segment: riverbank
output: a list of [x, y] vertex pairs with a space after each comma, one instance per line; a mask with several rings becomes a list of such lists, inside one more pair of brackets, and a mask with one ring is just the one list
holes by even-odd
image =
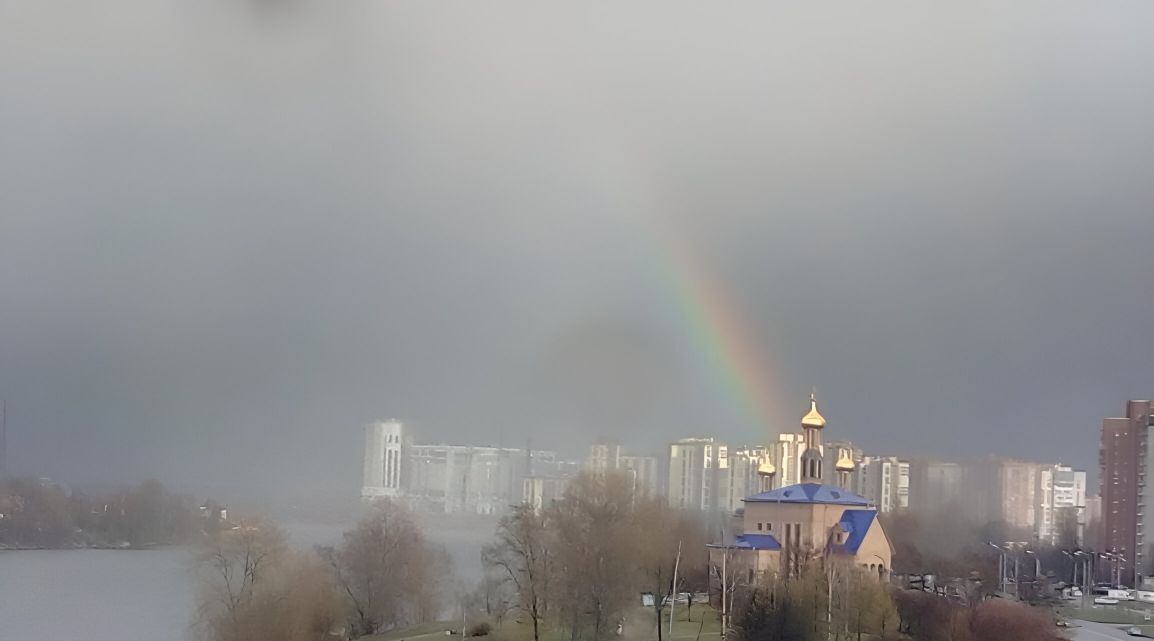
[[0, 552], [9, 551], [64, 551], [87, 550], [126, 550], [130, 551], [153, 550], [175, 546], [180, 544], [166, 543], [154, 543], [133, 545], [126, 542], [121, 544], [79, 544], [60, 546], [34, 545], [10, 545], [0, 544]]

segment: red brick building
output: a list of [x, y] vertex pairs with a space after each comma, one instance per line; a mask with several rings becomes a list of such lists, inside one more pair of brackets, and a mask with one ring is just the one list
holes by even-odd
[[1144, 540], [1144, 501], [1148, 461], [1147, 452], [1149, 428], [1154, 422], [1151, 400], [1132, 400], [1127, 403], [1126, 417], [1104, 419], [1101, 432], [1100, 461], [1101, 530], [1099, 540], [1099, 550], [1114, 551], [1126, 558], [1121, 574], [1124, 582], [1136, 581], [1138, 575], [1149, 574], [1150, 552], [1147, 547], [1151, 542]]

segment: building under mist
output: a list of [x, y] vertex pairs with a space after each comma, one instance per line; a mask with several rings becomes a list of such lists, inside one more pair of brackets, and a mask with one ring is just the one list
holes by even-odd
[[361, 497], [369, 501], [386, 498], [401, 501], [418, 511], [438, 513], [499, 514], [522, 502], [537, 503], [549, 501], [563, 490], [565, 483], [577, 473], [577, 464], [561, 460], [553, 451], [485, 446], [440, 444], [415, 444], [405, 425], [395, 420], [373, 422], [365, 426], [364, 463]]
[[403, 424], [397, 420], [374, 421], [364, 426], [364, 450], [363, 477], [361, 494], [363, 499], [396, 498], [401, 496], [403, 491], [407, 461], [406, 441]]

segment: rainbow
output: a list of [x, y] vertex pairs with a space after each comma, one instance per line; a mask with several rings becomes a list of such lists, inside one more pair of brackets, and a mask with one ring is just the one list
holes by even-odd
[[650, 236], [657, 242], [658, 263], [666, 274], [663, 280], [669, 284], [669, 290], [697, 353], [705, 362], [711, 377], [760, 429], [757, 436], [776, 430], [782, 417], [778, 383], [768, 367], [768, 361], [759, 345], [759, 341], [743, 317], [740, 305], [694, 250], [668, 225], [660, 225], [656, 233]]

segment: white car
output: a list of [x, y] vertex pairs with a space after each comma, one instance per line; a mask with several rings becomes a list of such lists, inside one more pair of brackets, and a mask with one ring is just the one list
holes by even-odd
[[1094, 599], [1094, 603], [1100, 605], [1116, 605], [1120, 602], [1118, 599], [1106, 596], [1099, 596]]
[[1144, 634], [1140, 628], [1136, 626], [1130, 626], [1126, 631], [1128, 635], [1133, 636], [1144, 636]]

